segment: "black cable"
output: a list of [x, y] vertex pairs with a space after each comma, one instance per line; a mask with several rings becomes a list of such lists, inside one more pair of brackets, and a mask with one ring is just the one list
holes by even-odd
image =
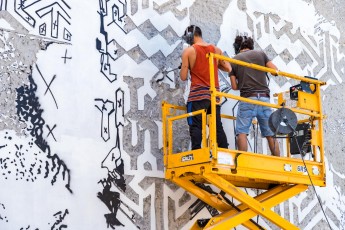
[[[237, 141], [236, 136], [236, 123], [234, 119], [233, 122], [233, 128], [235, 140], [235, 149], [238, 149]], [[238, 105], [239, 101], [237, 101], [233, 107], [232, 110], [232, 114], [234, 118], [235, 116], [234, 111], [236, 106]]]
[[[308, 177], [313, 188], [315, 194], [317, 198], [322, 211], [330, 229], [332, 230], [331, 226], [324, 210], [319, 196], [318, 195], [315, 188], [314, 183], [313, 183], [307, 167], [306, 165], [302, 151], [298, 143], [297, 136], [295, 128], [293, 128], [290, 124], [285, 122], [293, 131], [293, 136], [295, 139], [296, 144], [298, 148], [299, 154], [301, 155], [302, 161], [307, 172]], [[279, 127], [280, 126], [278, 126], [276, 131], [275, 134], [276, 135], [278, 133]], [[286, 104], [283, 104], [283, 109], [285, 105]], [[302, 145], [303, 146], [305, 143], [302, 144]]]
[[[257, 215], [257, 218], [256, 223], [259, 224], [259, 221], [260, 215]], [[260, 195], [259, 194], [259, 189], [256, 189], [256, 196]]]
[[[232, 201], [225, 196], [226, 193], [223, 191], [222, 191], [219, 193], [226, 202], [233, 208], [239, 212], [243, 211], [237, 207], [234, 203], [233, 201], [234, 199], [232, 196]], [[257, 226], [260, 230], [264, 230], [264, 228], [257, 223], [251, 219], [249, 219], [250, 222]], [[236, 230], [236, 227], [233, 228]], [[246, 191], [247, 193], [247, 190]]]
[[[275, 152], [276, 145], [276, 141], [278, 137], [277, 136], [279, 129], [279, 124], [278, 126], [275, 133], [273, 137], [274, 145], [273, 151], [274, 150]], [[284, 105], [283, 103], [283, 107], [284, 109]], [[273, 154], [274, 156], [274, 153], [270, 153]], [[281, 138], [286, 138], [284, 137], [283, 137]]]
[[234, 159], [235, 168], [230, 170], [232, 171], [231, 172], [235, 174], [237, 173], [238, 158], [241, 154], [242, 153], [236, 153], [236, 155]]
[[[249, 149], [253, 151], [253, 149], [247, 137], [246, 136], [248, 147], [249, 145]], [[247, 134], [247, 136], [248, 136], [248, 135]]]
[[257, 142], [258, 144], [259, 129], [258, 120], [257, 122], [254, 136], [254, 141], [255, 145], [254, 146], [254, 152], [257, 153], [258, 151], [258, 146]]
[[254, 148], [253, 152], [257, 153], [256, 152], [256, 147], [257, 143], [256, 136], [256, 131], [255, 124], [252, 124], [254, 136]]
[[296, 134], [294, 135], [297, 146], [302, 159], [303, 163], [308, 175], [310, 181], [313, 188], [315, 194], [317, 198], [322, 211], [327, 222], [330, 229], [332, 230], [331, 226], [325, 212], [323, 208], [322, 203], [319, 196], [318, 196], [317, 192], [313, 183], [310, 175], [308, 169], [304, 160], [304, 156], [303, 156], [299, 145], [297, 140], [297, 136]]
[[270, 79], [267, 72], [265, 72], [267, 80], [267, 85], [268, 87], [270, 83]]

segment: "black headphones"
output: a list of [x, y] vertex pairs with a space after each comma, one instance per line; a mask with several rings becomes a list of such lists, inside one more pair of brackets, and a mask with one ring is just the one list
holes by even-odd
[[241, 36], [242, 38], [241, 44], [240, 45], [236, 43], [233, 43], [234, 48], [235, 52], [235, 54], [238, 54], [242, 48], [242, 45], [247, 41], [248, 37], [246, 36]]
[[193, 45], [194, 41], [194, 35], [196, 26], [194, 24], [193, 26], [193, 30], [191, 31], [189, 31], [190, 26], [186, 28], [185, 34], [181, 37], [188, 43], [186, 44]]
[[240, 46], [242, 49], [242, 45], [247, 41], [248, 37], [246, 36], [242, 36], [242, 41]]

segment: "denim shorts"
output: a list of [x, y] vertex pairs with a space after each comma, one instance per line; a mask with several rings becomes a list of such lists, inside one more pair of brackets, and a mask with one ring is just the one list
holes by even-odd
[[[269, 107], [257, 105], [240, 101], [238, 107], [236, 122], [236, 135], [241, 134], [249, 134], [250, 126], [252, 125], [252, 121], [254, 117], [256, 117], [258, 121], [260, 128], [262, 136], [266, 137], [269, 136], [273, 136], [274, 134], [270, 128], [269, 129], [268, 121], [271, 114], [273, 110]], [[269, 103], [270, 102], [270, 98], [266, 97], [249, 97], [249, 99], [251, 99]]]

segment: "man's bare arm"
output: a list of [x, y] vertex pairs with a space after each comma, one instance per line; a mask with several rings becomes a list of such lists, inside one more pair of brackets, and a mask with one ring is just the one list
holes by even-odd
[[230, 78], [231, 86], [233, 90], [238, 90], [238, 86], [237, 82], [236, 77], [235, 75], [231, 75]]
[[[275, 64], [271, 61], [270, 61], [266, 63], [266, 67], [271, 68], [277, 70], [278, 70], [278, 69]], [[271, 75], [277, 76], [277, 74], [273, 74]]]
[[189, 48], [187, 48], [183, 51], [181, 59], [182, 59], [180, 74], [180, 79], [184, 81], [187, 80], [189, 67], [189, 60], [188, 56], [190, 51], [189, 52]]
[[[231, 70], [231, 66], [229, 62], [222, 60], [218, 60], [218, 68], [223, 71], [228, 72], [232, 71]], [[216, 54], [223, 55], [223, 54], [220, 48], [216, 47], [215, 48]]]

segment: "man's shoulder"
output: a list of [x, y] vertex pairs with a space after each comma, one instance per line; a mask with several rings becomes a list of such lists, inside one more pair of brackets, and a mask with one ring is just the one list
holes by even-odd
[[235, 55], [241, 57], [256, 56], [260, 56], [267, 55], [263, 52], [265, 51], [260, 50], [256, 50], [252, 49], [254, 50], [249, 50], [244, 52], [237, 55]]
[[220, 53], [222, 52], [220, 48], [213, 44], [209, 43], [204, 43], [202, 44], [195, 44], [195, 46], [204, 47], [207, 49], [211, 50], [211, 52], [214, 52], [218, 54], [222, 54]]
[[255, 49], [247, 51], [247, 53], [256, 54], [263, 54], [265, 53], [261, 50], [256, 50]]
[[262, 50], [252, 50], [255, 51], [255, 52], [260, 54], [264, 54], [266, 53]]
[[195, 44], [192, 46], [196, 45], [195, 46], [210, 47], [219, 48], [215, 45], [210, 43], [205, 43], [207, 42], [200, 44]]
[[183, 50], [184, 55], [185, 54], [190, 54], [194, 52], [195, 52], [195, 48], [192, 46], [190, 46], [186, 48]]

